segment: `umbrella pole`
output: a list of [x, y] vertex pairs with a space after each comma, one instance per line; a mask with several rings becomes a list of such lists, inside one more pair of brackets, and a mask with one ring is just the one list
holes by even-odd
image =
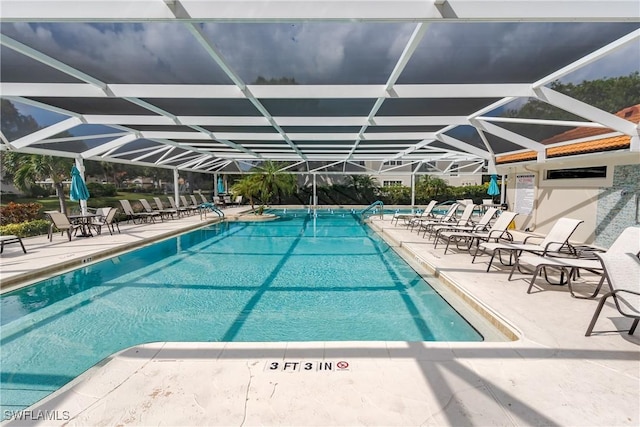
[[[83, 160], [82, 158], [75, 158], [75, 163], [76, 167], [80, 173], [80, 176], [84, 182], [85, 178], [84, 174], [85, 170]], [[87, 201], [88, 200], [80, 200], [80, 206], [82, 215], [88, 215]]]

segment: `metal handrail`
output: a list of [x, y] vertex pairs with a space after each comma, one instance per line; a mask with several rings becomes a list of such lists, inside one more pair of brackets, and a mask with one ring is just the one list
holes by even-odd
[[209, 209], [220, 217], [224, 218], [225, 216], [224, 212], [217, 207], [214, 203], [206, 202], [208, 203], [202, 203], [199, 207], [201, 212], [201, 214], [204, 209]]
[[361, 211], [359, 213], [361, 217], [368, 211], [378, 206], [380, 206], [380, 218], [383, 219], [384, 211], [384, 204], [381, 200], [377, 200]]

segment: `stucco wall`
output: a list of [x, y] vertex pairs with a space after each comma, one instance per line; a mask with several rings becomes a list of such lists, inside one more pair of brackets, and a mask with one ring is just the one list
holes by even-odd
[[[599, 155], [549, 162], [545, 164], [516, 164], [500, 167], [498, 172], [508, 174], [506, 195], [510, 210], [515, 210], [515, 178], [517, 174], [535, 174], [535, 193], [536, 201], [532, 215], [519, 215], [516, 219], [516, 227], [522, 230], [529, 229], [537, 233], [546, 234], [557, 219], [564, 216], [584, 220], [572, 237], [572, 241], [596, 245], [607, 248], [625, 227], [638, 224], [636, 220], [636, 209], [637, 197], [640, 197], [640, 157], [635, 152], [610, 156]], [[544, 180], [547, 169], [575, 168], [586, 166], [607, 166], [607, 178], [559, 180]]]

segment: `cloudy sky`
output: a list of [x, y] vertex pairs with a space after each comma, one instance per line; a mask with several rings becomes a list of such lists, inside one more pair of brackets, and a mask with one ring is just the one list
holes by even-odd
[[[227, 62], [246, 83], [252, 83], [260, 76], [267, 78], [294, 78], [298, 84], [384, 84], [414, 29], [414, 24], [388, 23], [290, 23], [289, 24], [233, 23], [208, 23], [201, 26], [209, 39], [221, 52]], [[531, 82], [604, 45], [638, 28], [638, 24], [574, 23], [447, 23], [429, 23], [427, 33], [399, 79], [399, 83], [472, 83]], [[108, 83], [153, 83], [230, 84], [230, 81], [180, 22], [140, 24], [93, 24], [75, 23], [35, 24], [24, 23], [2, 24], [3, 33]], [[629, 70], [638, 69], [638, 49], [634, 55], [619, 54], [589, 71], [583, 78], [628, 74]], [[31, 67], [18, 69], [16, 55], [6, 55], [3, 48], [3, 81], [28, 80]]]
[[[268, 79], [293, 78], [297, 84], [384, 84], [416, 26], [410, 23], [337, 22], [332, 23], [300, 22], [296, 23], [208, 23], [201, 26], [208, 39], [216, 46], [232, 69], [247, 83], [252, 84], [259, 76]], [[532, 82], [584, 55], [638, 28], [638, 23], [456, 23], [439, 22], [428, 24], [427, 32], [397, 83], [467, 83]], [[2, 33], [107, 83], [232, 84], [230, 80], [199, 44], [185, 26], [177, 21], [132, 24], [42, 23], [3, 23]], [[567, 76], [563, 80], [577, 82], [585, 80], [626, 75], [640, 68], [640, 51], [635, 44], [612, 54]], [[1, 51], [2, 81], [77, 81], [71, 77], [3, 47]], [[40, 118], [44, 123], [53, 119]]]

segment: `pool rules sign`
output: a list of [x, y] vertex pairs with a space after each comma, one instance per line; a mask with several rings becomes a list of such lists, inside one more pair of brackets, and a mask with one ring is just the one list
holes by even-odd
[[296, 372], [300, 373], [321, 372], [331, 372], [350, 371], [351, 366], [349, 362], [343, 360], [337, 361], [287, 361], [279, 360], [277, 361], [268, 361], [265, 365], [265, 371], [278, 372], [289, 372], [291, 373]]

